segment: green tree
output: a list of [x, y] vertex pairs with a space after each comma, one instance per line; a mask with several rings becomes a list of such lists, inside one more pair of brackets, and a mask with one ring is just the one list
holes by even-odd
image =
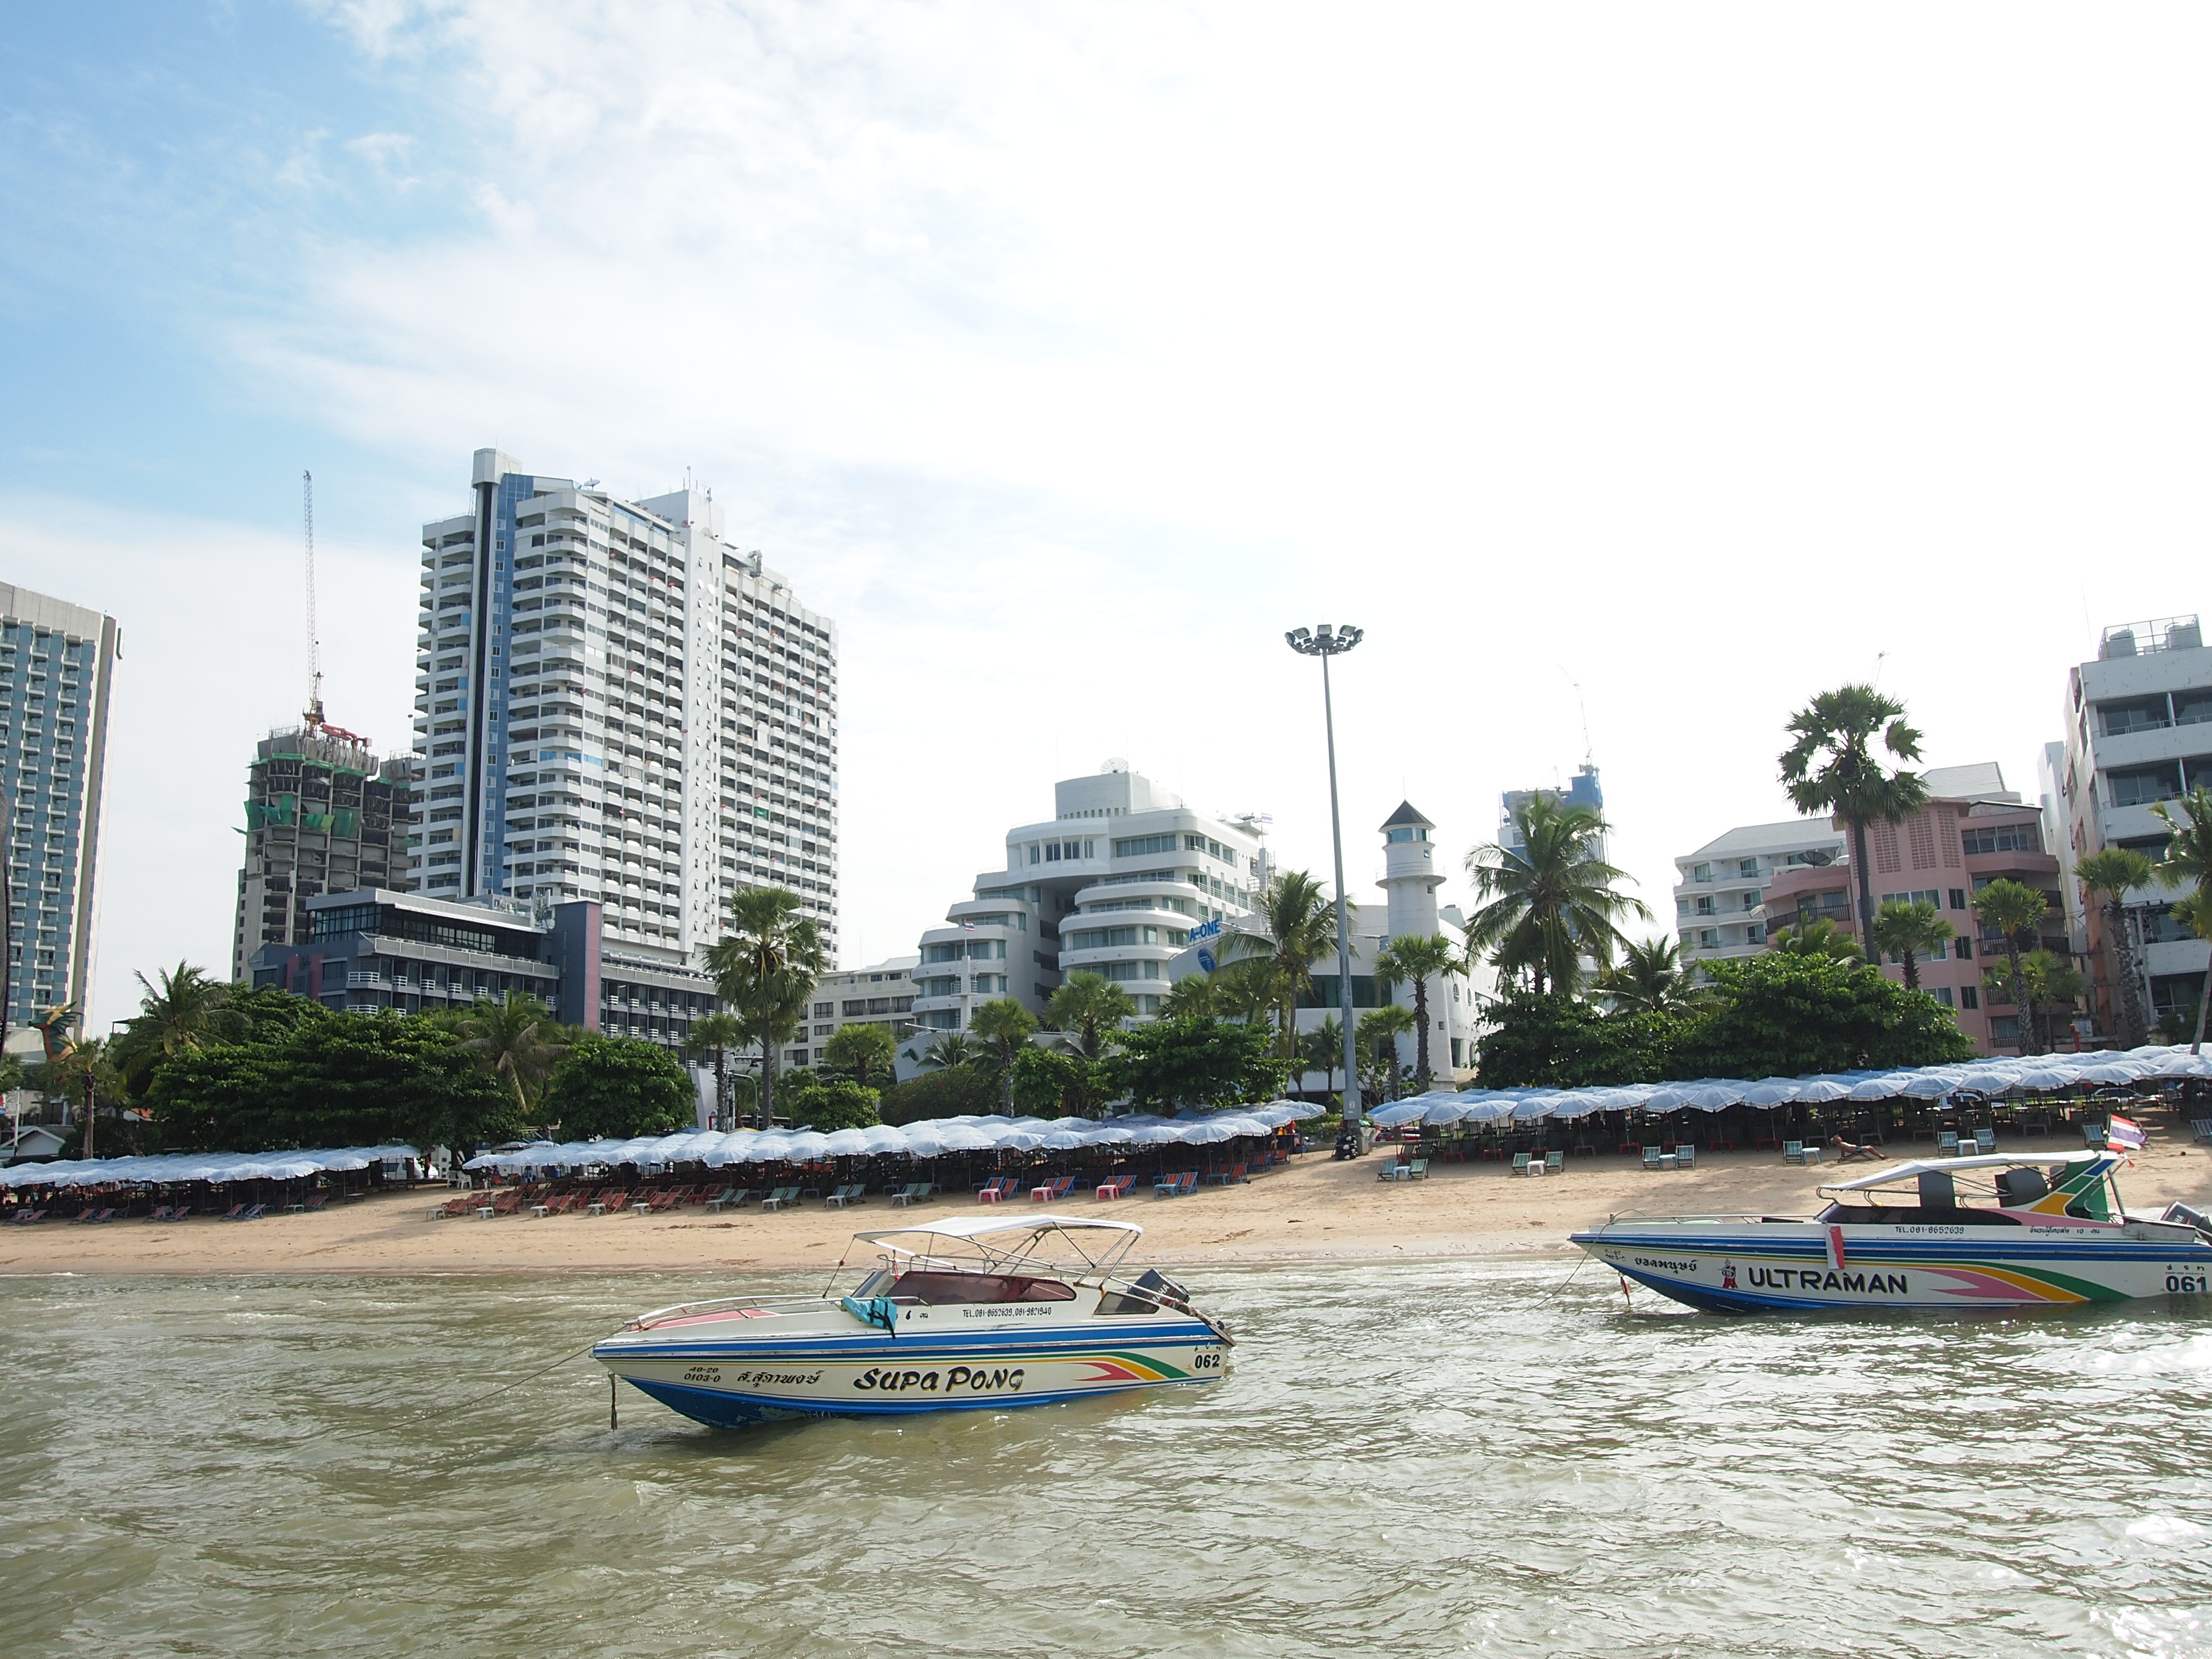
[[1298, 996], [1311, 990], [1313, 961], [1335, 953], [1339, 941], [1332, 903], [1314, 877], [1304, 872], [1282, 872], [1274, 876], [1259, 899], [1255, 916], [1261, 933], [1227, 932], [1220, 939], [1224, 964], [1249, 961], [1264, 963], [1278, 1012], [1279, 1053], [1285, 1060], [1293, 1057], [1296, 1026], [1295, 1012]]
[[762, 1127], [773, 1122], [777, 1045], [795, 1036], [812, 991], [827, 967], [818, 928], [813, 919], [800, 914], [804, 902], [788, 889], [750, 886], [735, 890], [730, 900], [728, 934], [708, 950], [707, 968], [715, 976], [720, 1000], [745, 1020], [759, 1042], [763, 1058], [757, 1100]]
[[1000, 1082], [1002, 1110], [1011, 1114], [1012, 1101], [1012, 1064], [1018, 1051], [1028, 1045], [1029, 1036], [1037, 1030], [1037, 1021], [1012, 997], [999, 997], [975, 1007], [970, 1020], [970, 1030], [991, 1048]]
[[245, 1020], [229, 1007], [233, 987], [213, 978], [204, 970], [180, 961], [173, 969], [158, 971], [155, 981], [135, 974], [143, 991], [140, 1012], [113, 1040], [109, 1056], [123, 1092], [132, 1097], [143, 1094], [159, 1061], [234, 1036], [244, 1029]]
[[565, 1139], [623, 1138], [672, 1133], [695, 1122], [696, 1091], [690, 1074], [672, 1053], [644, 1040], [583, 1034], [570, 1043], [567, 1055], [553, 1071], [542, 1103], [549, 1121], [558, 1124]]
[[1108, 1097], [1099, 1065], [1071, 1054], [1025, 1043], [1014, 1055], [1009, 1071], [1012, 1085], [1012, 1105], [1025, 1115], [1046, 1118], [1094, 1115]]
[[1278, 971], [1273, 963], [1264, 957], [1249, 957], [1227, 963], [1212, 976], [1214, 987], [1212, 1012], [1215, 1017], [1249, 1024], [1267, 1025], [1277, 1015], [1281, 1001]]
[[1482, 902], [1466, 928], [1469, 960], [1485, 951], [1506, 975], [1524, 975], [1537, 995], [1552, 989], [1571, 994], [1580, 986], [1584, 956], [1603, 967], [1626, 940], [1619, 926], [1620, 917], [1650, 918], [1644, 903], [1616, 890], [1626, 873], [1598, 857], [1598, 844], [1608, 828], [1601, 816], [1583, 805], [1563, 805], [1539, 793], [1515, 812], [1522, 847], [1488, 843], [1469, 854], [1466, 867]]
[[1159, 1012], [1162, 1018], [1176, 1018], [1217, 1015], [1214, 976], [1211, 972], [1188, 974], [1173, 983], [1162, 1000]]
[[878, 1091], [848, 1080], [820, 1081], [801, 1090], [787, 1090], [788, 1114], [793, 1125], [828, 1133], [842, 1128], [867, 1127], [878, 1123]]
[[2075, 875], [2082, 885], [2085, 906], [2101, 908], [2106, 933], [2112, 942], [2122, 1033], [2126, 1047], [2142, 1044], [2147, 1035], [2131, 918], [2124, 908], [2126, 893], [2148, 885], [2154, 878], [2155, 865], [2147, 854], [2132, 848], [2111, 847], [2078, 860]]
[[392, 1013], [339, 1012], [281, 991], [238, 992], [232, 1005], [247, 1024], [237, 1040], [204, 1044], [161, 1062], [153, 1073], [147, 1096], [165, 1146], [242, 1152], [409, 1142], [425, 1147], [442, 1142], [463, 1156], [483, 1141], [509, 1138], [520, 1127], [511, 1098], [447, 1033], [419, 1018]]
[[946, 1117], [985, 1115], [995, 1109], [1000, 1091], [996, 1079], [969, 1066], [962, 1065], [924, 1073], [883, 1091], [877, 1107], [882, 1121], [894, 1125]]
[[1972, 1047], [1949, 1012], [1925, 993], [1907, 991], [1869, 964], [1780, 952], [1708, 964], [1717, 994], [1713, 1007], [1686, 1024], [1663, 1074], [1675, 1078], [1790, 1076], [1857, 1069], [1889, 1069], [1954, 1062], [1972, 1057]]
[[1878, 950], [1897, 959], [1902, 967], [1905, 988], [1911, 990], [1919, 990], [1918, 960], [1924, 956], [1933, 959], [1956, 933], [1953, 926], [1939, 915], [1936, 905], [1927, 900], [1891, 900], [1882, 903], [1875, 918], [1874, 939]]
[[1095, 1062], [1103, 1058], [1109, 1039], [1136, 1012], [1134, 1004], [1120, 987], [1097, 973], [1080, 969], [1069, 973], [1047, 1001], [1044, 1025], [1063, 1035], [1080, 1057]]
[[80, 1036], [68, 1042], [54, 1059], [40, 1068], [41, 1087], [67, 1100], [78, 1115], [83, 1131], [79, 1157], [88, 1160], [95, 1156], [95, 1127], [100, 1103], [115, 1102], [121, 1085], [109, 1054], [107, 1039]]
[[894, 1070], [895, 1041], [890, 1025], [880, 1022], [842, 1025], [828, 1041], [822, 1054], [823, 1066], [868, 1088], [891, 1079]]
[[1300, 1037], [1300, 1056], [1307, 1068], [1324, 1071], [1326, 1091], [1335, 1092], [1334, 1073], [1341, 1067], [1344, 1049], [1342, 1027], [1336, 1015], [1331, 1013]]
[[1393, 1002], [1372, 1010], [1359, 1017], [1355, 1033], [1358, 1047], [1370, 1056], [1369, 1077], [1378, 1085], [1375, 1091], [1386, 1100], [1396, 1099], [1401, 1069], [1397, 1059], [1396, 1039], [1414, 1029], [1414, 1017], [1411, 1012]]
[[1781, 781], [1792, 804], [1802, 813], [1827, 812], [1844, 819], [1850, 837], [1850, 862], [1856, 877], [1862, 950], [1870, 960], [1876, 955], [1868, 828], [1871, 822], [1900, 823], [1924, 807], [1929, 794], [1918, 774], [1888, 769], [1874, 750], [1876, 741], [1899, 762], [1919, 759], [1921, 734], [1905, 720], [1905, 706], [1867, 685], [1850, 684], [1819, 695], [1788, 724], [1794, 740], [1779, 758]]
[[500, 1002], [481, 996], [454, 1028], [459, 1048], [501, 1084], [526, 1121], [553, 1068], [568, 1052], [567, 1044], [556, 1039], [561, 1030], [550, 1011], [541, 1000], [526, 994], [510, 993]]
[[981, 1042], [967, 1030], [953, 1030], [939, 1035], [930, 1044], [921, 1062], [925, 1068], [941, 1070], [972, 1066], [983, 1052]]
[[1106, 1087], [1143, 1108], [1165, 1111], [1186, 1106], [1221, 1106], [1267, 1097], [1280, 1084], [1282, 1064], [1267, 1058], [1267, 1034], [1262, 1027], [1198, 1017], [1178, 1020], [1157, 1019], [1124, 1033], [1120, 1048], [1103, 1063]]
[[[2152, 809], [2166, 826], [2170, 837], [2166, 858], [2157, 867], [2157, 877], [2165, 886], [2192, 888], [2188, 910], [2175, 906], [2174, 914], [2196, 927], [2191, 916], [2203, 916], [2212, 903], [2212, 791], [2200, 785], [2173, 801], [2156, 803]], [[2208, 1012], [2212, 1012], [2212, 972], [2206, 973], [2191, 1048], [2192, 1055], [2200, 1052], [2206, 1030]]]
[[[719, 1010], [696, 1019], [685, 1036], [685, 1051], [695, 1058], [712, 1057], [715, 1079], [715, 1127], [726, 1132], [734, 1126], [734, 1104], [727, 1067], [729, 1050], [746, 1047], [750, 1038], [744, 1024], [729, 1012]], [[884, 1040], [887, 1054], [889, 1042], [887, 1034]]]
[[1449, 940], [1442, 934], [1406, 935], [1394, 939], [1375, 960], [1374, 971], [1376, 980], [1392, 985], [1410, 984], [1414, 997], [1413, 1013], [1416, 1032], [1416, 1091], [1425, 1092], [1432, 1083], [1430, 1057], [1429, 981], [1451, 972], [1458, 964], [1457, 954]]
[[1628, 942], [1623, 948], [1621, 961], [1599, 975], [1597, 986], [1614, 1012], [1671, 1012], [1690, 1008], [1703, 1000], [1690, 972], [1681, 963], [1677, 939], [1661, 934], [1644, 940]]
[[2023, 939], [2032, 944], [2049, 908], [2044, 892], [2002, 877], [1989, 883], [1973, 896], [1972, 907], [1980, 923], [2000, 931], [2008, 965], [2001, 982], [1992, 979], [1991, 985], [2014, 995], [2021, 1022], [2021, 1053], [2039, 1052], [2033, 1046], [2040, 1026], [2032, 982], [2022, 974], [2021, 963]]
[[[2172, 914], [2203, 939], [2212, 942], [2212, 894], [2200, 889], [2182, 899], [2172, 907]], [[2191, 1049], [2192, 1055], [2200, 1051], [2206, 1030], [2206, 1004], [2212, 1000], [2212, 973], [2208, 973], [2197, 1017]]]
[[1478, 1083], [1485, 1089], [1535, 1086], [1566, 1088], [1656, 1080], [1673, 1076], [1673, 1053], [1686, 1024], [1681, 1014], [1641, 1009], [1621, 1009], [1607, 1012], [1586, 1001], [1561, 995], [1522, 994], [1492, 1007], [1488, 1028], [1477, 1043]]
[[1775, 929], [1769, 937], [1770, 952], [1815, 957], [1846, 963], [1864, 961], [1864, 952], [1857, 939], [1842, 931], [1832, 920], [1820, 918]]

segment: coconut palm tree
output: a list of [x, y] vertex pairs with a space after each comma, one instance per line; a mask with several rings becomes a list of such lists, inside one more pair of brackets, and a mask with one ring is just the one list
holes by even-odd
[[2101, 904], [2106, 934], [2112, 941], [2120, 1006], [2119, 1012], [2126, 1046], [2133, 1047], [2143, 1042], [2146, 1034], [2133, 930], [2134, 921], [2124, 905], [2127, 892], [2149, 884], [2154, 878], [2155, 864], [2147, 854], [2132, 848], [2112, 847], [2078, 860], [2075, 874], [2082, 885], [2085, 905]]
[[1615, 1012], [1670, 1012], [1693, 1007], [1705, 998], [1681, 962], [1677, 939], [1660, 934], [1644, 940], [1629, 942], [1624, 948], [1621, 962], [1606, 970], [1596, 981], [1596, 988], [1606, 995]]
[[966, 1030], [955, 1030], [941, 1034], [930, 1045], [921, 1062], [925, 1068], [934, 1070], [948, 1070], [974, 1063], [983, 1052], [981, 1044]]
[[1924, 956], [1933, 959], [1947, 942], [1955, 937], [1955, 927], [1941, 917], [1935, 904], [1928, 900], [1891, 900], [1882, 903], [1875, 919], [1874, 939], [1877, 949], [1897, 958], [1902, 967], [1905, 988], [1914, 991], [1919, 990], [1918, 960]]
[[1362, 1014], [1356, 1027], [1356, 1042], [1369, 1053], [1382, 1080], [1383, 1097], [1389, 1101], [1397, 1098], [1398, 1066], [1395, 1045], [1398, 1038], [1413, 1028], [1413, 1014], [1401, 1005], [1389, 1004]]
[[1459, 957], [1450, 940], [1442, 934], [1409, 935], [1395, 938], [1374, 961], [1374, 974], [1378, 981], [1393, 985], [1408, 982], [1413, 988], [1417, 1056], [1415, 1074], [1418, 1091], [1425, 1092], [1431, 1085], [1428, 1004], [1428, 982], [1454, 970]]
[[1012, 997], [1001, 997], [988, 1001], [975, 1008], [970, 1020], [970, 1030], [990, 1047], [1000, 1074], [1002, 1111], [1012, 1115], [1012, 1064], [1015, 1055], [1038, 1028], [1038, 1021]]
[[1888, 770], [1873, 749], [1877, 739], [1891, 756], [1901, 761], [1919, 759], [1921, 734], [1905, 721], [1905, 706], [1866, 685], [1849, 684], [1819, 695], [1789, 722], [1795, 740], [1779, 758], [1781, 781], [1792, 804], [1802, 813], [1828, 812], [1844, 820], [1850, 837], [1850, 860], [1856, 881], [1862, 948], [1870, 961], [1876, 954], [1867, 825], [1875, 821], [1900, 823], [1926, 805], [1928, 791], [1917, 773]]
[[1832, 921], [1822, 918], [1776, 929], [1768, 936], [1770, 951], [1784, 954], [1824, 957], [1835, 961], [1851, 962], [1863, 960], [1863, 952], [1858, 939], [1843, 932]]
[[2021, 970], [2022, 937], [2033, 940], [2049, 907], [2044, 892], [2002, 877], [1990, 882], [1974, 895], [1972, 905], [1981, 924], [2000, 930], [2009, 966], [2001, 982], [1993, 977], [1991, 985], [2011, 994], [2021, 1017], [2021, 1052], [2039, 1052], [2032, 1047], [2040, 1026], [2034, 996], [2035, 986]]
[[1341, 1067], [1343, 1048], [1342, 1029], [1336, 1015], [1326, 1016], [1316, 1027], [1300, 1036], [1300, 1057], [1308, 1069], [1320, 1069], [1325, 1073], [1325, 1091], [1334, 1092], [1334, 1072]]
[[800, 913], [803, 901], [787, 889], [750, 886], [735, 890], [730, 900], [728, 933], [707, 951], [707, 967], [715, 978], [720, 1000], [745, 1020], [762, 1047], [762, 1065], [758, 1097], [759, 1121], [763, 1128], [773, 1123], [776, 1045], [795, 1036], [809, 999], [827, 964], [817, 923]]
[[863, 1087], [873, 1087], [875, 1077], [892, 1075], [896, 1042], [888, 1026], [880, 1023], [844, 1024], [827, 1041], [822, 1058], [825, 1065], [848, 1073]]
[[1626, 873], [1598, 857], [1597, 845], [1608, 827], [1601, 815], [1583, 805], [1565, 806], [1539, 793], [1516, 812], [1516, 823], [1523, 845], [1516, 848], [1491, 842], [1469, 854], [1466, 867], [1484, 902], [1466, 926], [1469, 958], [1486, 951], [1503, 973], [1528, 975], [1531, 990], [1571, 994], [1580, 985], [1584, 956], [1603, 967], [1626, 941], [1617, 923], [1624, 916], [1649, 920], [1651, 914], [1643, 902], [1616, 890]]
[[685, 1051], [696, 1058], [713, 1057], [715, 1079], [715, 1127], [726, 1131], [732, 1127], [732, 1114], [726, 1066], [728, 1051], [746, 1046], [750, 1036], [743, 1022], [726, 1012], [719, 1010], [695, 1020], [685, 1036]]
[[108, 1057], [124, 1086], [133, 1094], [142, 1091], [154, 1068], [162, 1061], [237, 1034], [244, 1029], [244, 1022], [229, 1006], [232, 987], [212, 978], [205, 971], [180, 961], [174, 969], [160, 970], [152, 982], [143, 974], [135, 975], [143, 990], [141, 1009], [111, 1044]]
[[80, 1036], [67, 1042], [52, 1060], [44, 1066], [43, 1085], [67, 1099], [80, 1110], [83, 1127], [81, 1158], [90, 1160], [94, 1155], [94, 1127], [99, 1103], [103, 1093], [112, 1097], [118, 1080], [109, 1060], [107, 1039]]
[[1267, 957], [1249, 957], [1221, 968], [1213, 976], [1215, 981], [1213, 1000], [1216, 1015], [1247, 1024], [1270, 1022], [1279, 1011], [1278, 976], [1274, 963]]
[[1070, 973], [1047, 1001], [1044, 1025], [1060, 1033], [1082, 1059], [1095, 1061], [1103, 1057], [1109, 1036], [1136, 1013], [1134, 1004], [1118, 985], [1095, 972], [1079, 970]]
[[[2178, 904], [2173, 913], [2196, 928], [2191, 915], [2204, 914], [2212, 904], [2212, 791], [2200, 785], [2171, 803], [2159, 802], [2152, 809], [2166, 826], [2171, 837], [2166, 858], [2156, 868], [2161, 884], [2170, 887], [2189, 886], [2194, 890], [2188, 902], [2195, 907], [2187, 915]], [[2199, 1053], [2205, 1035], [2208, 1011], [2212, 1011], [2212, 971], [2207, 972], [2191, 1053]]]
[[548, 1007], [528, 994], [510, 993], [500, 1002], [481, 996], [455, 1026], [459, 1048], [471, 1055], [480, 1068], [502, 1085], [517, 1108], [526, 1115], [534, 1104], [544, 1081], [568, 1050], [566, 1043], [552, 1039], [558, 1029]]
[[1297, 996], [1311, 988], [1313, 961], [1335, 953], [1338, 942], [1333, 904], [1316, 880], [1306, 872], [1281, 872], [1273, 878], [1260, 897], [1255, 916], [1264, 932], [1224, 933], [1222, 955], [1225, 963], [1262, 961], [1268, 966], [1275, 1005], [1279, 1016], [1278, 1035], [1280, 1057], [1288, 1060], [1294, 1054]]
[[1214, 975], [1209, 973], [1190, 974], [1174, 983], [1161, 1000], [1160, 1013], [1163, 1018], [1180, 1018], [1210, 1016], [1217, 1014]]
[[[2212, 943], [2212, 893], [2199, 888], [2172, 906], [2172, 915], [2192, 929], [2199, 938]], [[2207, 1006], [2212, 1004], [2212, 972], [2208, 972], [2204, 993], [2202, 996], [2191, 1048], [2192, 1055], [2200, 1052], [2206, 1032]]]

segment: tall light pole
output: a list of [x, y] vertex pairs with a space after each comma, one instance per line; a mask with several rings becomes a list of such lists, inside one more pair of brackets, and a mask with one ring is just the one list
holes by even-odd
[[1301, 627], [1287, 633], [1285, 639], [1294, 651], [1322, 659], [1336, 896], [1340, 1017], [1346, 1079], [1337, 1157], [1357, 1157], [1364, 1151], [1351, 966], [1350, 938], [1342, 851], [1328, 664], [1330, 657], [1349, 651], [1364, 639], [1364, 630], [1349, 625], [1335, 627], [1325, 623], [1310, 630]]

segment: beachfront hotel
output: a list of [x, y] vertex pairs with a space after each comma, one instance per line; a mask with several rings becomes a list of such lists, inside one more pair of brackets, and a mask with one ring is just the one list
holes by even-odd
[[12, 585], [0, 584], [0, 805], [9, 823], [9, 927], [7, 1023], [11, 1030], [26, 1027], [61, 1006], [73, 1011], [64, 1030], [80, 1032], [94, 951], [106, 738], [122, 633], [114, 617]]
[[[2046, 750], [2044, 785], [2060, 831], [2055, 849], [2064, 861], [2074, 932], [2084, 941], [2092, 983], [2093, 1018], [2098, 1033], [2121, 1030], [2118, 956], [2102, 904], [2086, 907], [2072, 871], [2080, 860], [2111, 847], [2131, 848], [2160, 861], [2167, 848], [2166, 829], [2151, 808], [2212, 781], [2212, 650], [2205, 647], [2197, 617], [2187, 616], [2106, 627], [2100, 635], [2097, 659], [2075, 665], [2068, 676], [2064, 741]], [[2212, 947], [2171, 915], [2179, 891], [2154, 884], [2126, 894], [2123, 922], [2132, 931], [2141, 1006], [2149, 1020], [2172, 1016], [2192, 1030]]]
[[800, 604], [788, 579], [730, 541], [722, 507], [698, 487], [626, 502], [591, 481], [533, 474], [495, 449], [475, 453], [471, 510], [423, 526], [416, 683], [414, 819], [408, 839], [407, 884], [434, 898], [517, 900], [545, 911], [581, 899], [599, 903], [607, 948], [647, 966], [696, 965], [720, 933], [728, 894], [741, 885], [780, 885], [798, 893], [834, 961], [837, 941], [837, 635], [833, 621]]
[[1736, 827], [1674, 861], [1678, 873], [1673, 891], [1681, 960], [1689, 964], [1756, 955], [1766, 950], [1765, 890], [1778, 872], [1806, 866], [1828, 867], [1845, 860], [1846, 836], [1826, 817]]

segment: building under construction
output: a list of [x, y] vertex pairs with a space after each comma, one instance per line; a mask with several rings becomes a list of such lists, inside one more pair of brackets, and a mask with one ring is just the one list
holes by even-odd
[[275, 732], [259, 744], [249, 772], [244, 866], [240, 878], [233, 955], [233, 979], [247, 981], [252, 956], [263, 945], [298, 943], [311, 937], [307, 899], [328, 892], [409, 888], [402, 829], [402, 856], [393, 857], [393, 814], [405, 815], [413, 768], [406, 757], [378, 761], [365, 739], [311, 719]]

